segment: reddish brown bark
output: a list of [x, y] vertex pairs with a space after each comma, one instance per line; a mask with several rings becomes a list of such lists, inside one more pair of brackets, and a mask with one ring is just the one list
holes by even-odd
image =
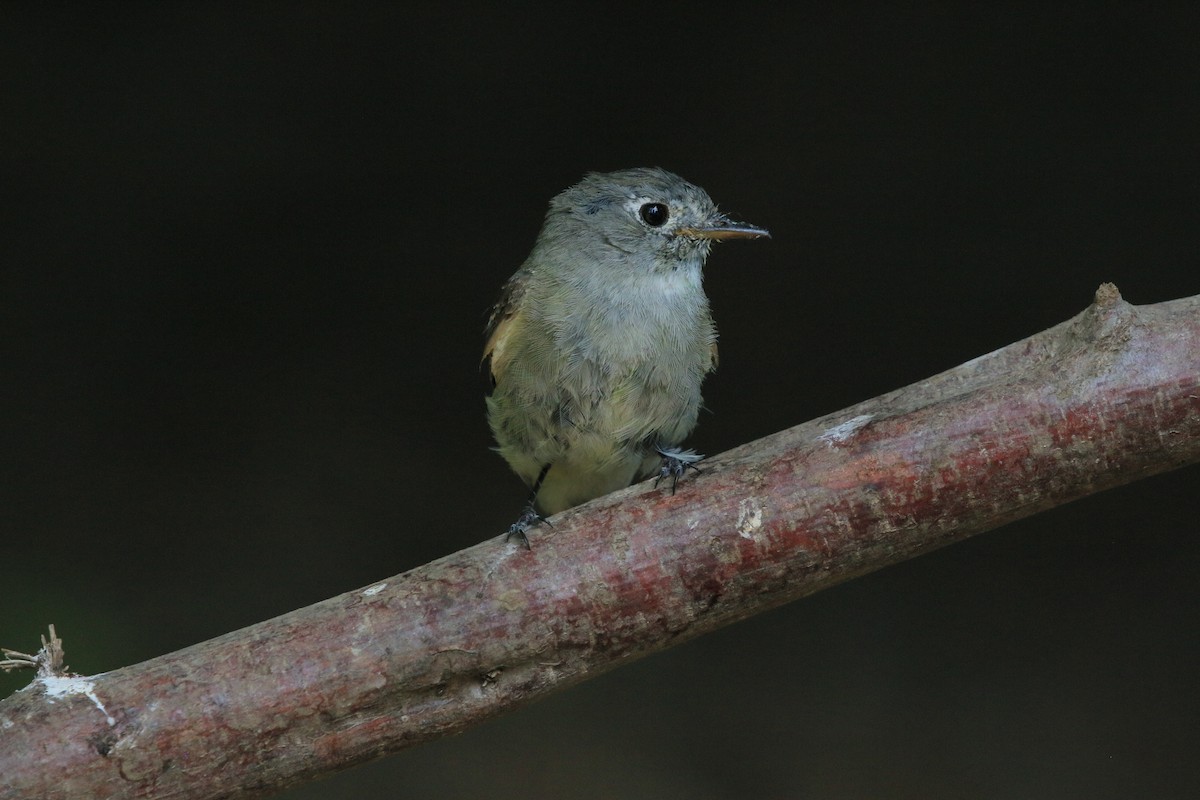
[[1069, 322], [915, 385], [722, 454], [674, 496], [645, 483], [561, 515], [534, 533], [532, 552], [498, 538], [371, 586], [150, 661], [65, 685], [43, 677], [0, 704], [0, 798], [140, 797], [209, 798], [265, 794], [465, 727], [616, 665], [828, 586], [1087, 494], [1200, 460], [1200, 297], [1134, 308], [1105, 284], [1094, 305]]

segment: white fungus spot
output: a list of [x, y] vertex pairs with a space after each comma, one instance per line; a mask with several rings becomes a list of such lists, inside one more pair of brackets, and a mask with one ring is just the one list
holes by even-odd
[[754, 498], [740, 500], [739, 505], [737, 528], [740, 536], [747, 539], [753, 539], [753, 533], [762, 527], [763, 513], [762, 508]]
[[855, 417], [829, 429], [818, 437], [820, 441], [825, 441], [831, 448], [847, 440], [874, 418], [874, 414], [863, 414]]
[[107, 723], [111, 726], [115, 725], [116, 721], [108, 712], [95, 693], [95, 686], [92, 677], [84, 676], [73, 676], [67, 677], [49, 676], [38, 679], [45, 689], [47, 698], [52, 702], [69, 695], [80, 694], [89, 698], [93, 703], [105, 716]]

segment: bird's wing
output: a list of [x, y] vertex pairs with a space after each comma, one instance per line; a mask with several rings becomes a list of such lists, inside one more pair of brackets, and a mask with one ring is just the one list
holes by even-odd
[[492, 385], [497, 385], [507, 367], [509, 354], [507, 348], [510, 337], [522, 325], [522, 302], [528, 282], [529, 274], [526, 270], [519, 270], [503, 287], [500, 298], [491, 311], [485, 330], [486, 340], [481, 361], [487, 365]]

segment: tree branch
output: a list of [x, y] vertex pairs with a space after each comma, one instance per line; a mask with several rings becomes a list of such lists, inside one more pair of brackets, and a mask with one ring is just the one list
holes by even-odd
[[911, 386], [754, 442], [707, 461], [703, 474], [683, 482], [675, 496], [646, 482], [561, 515], [535, 532], [532, 552], [497, 537], [396, 577], [150, 661], [91, 677], [39, 679], [0, 703], [0, 797], [212, 798], [263, 795], [461, 729], [617, 665], [826, 587], [1085, 495], [1200, 460], [1200, 296], [1135, 309], [1106, 283], [1091, 306], [1069, 322]]

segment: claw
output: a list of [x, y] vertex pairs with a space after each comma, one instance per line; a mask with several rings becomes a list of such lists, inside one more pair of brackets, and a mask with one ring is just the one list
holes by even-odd
[[532, 549], [526, 532], [539, 524], [544, 523], [553, 529], [552, 523], [537, 512], [532, 504], [529, 504], [515, 522], [509, 527], [505, 537], [506, 543], [515, 536], [528, 551]]
[[663, 478], [671, 477], [671, 493], [674, 495], [678, 479], [684, 476], [689, 468], [698, 473], [703, 472], [695, 465], [705, 456], [689, 449], [671, 448], [660, 447], [655, 449], [664, 459], [655, 481], [655, 488]]
[[527, 550], [532, 550], [526, 531], [543, 522], [553, 529], [553, 525], [536, 511], [536, 501], [538, 492], [552, 464], [547, 463], [541, 468], [537, 477], [532, 486], [527, 504], [521, 515], [509, 528], [505, 538], [506, 544], [513, 536], [517, 536]]

